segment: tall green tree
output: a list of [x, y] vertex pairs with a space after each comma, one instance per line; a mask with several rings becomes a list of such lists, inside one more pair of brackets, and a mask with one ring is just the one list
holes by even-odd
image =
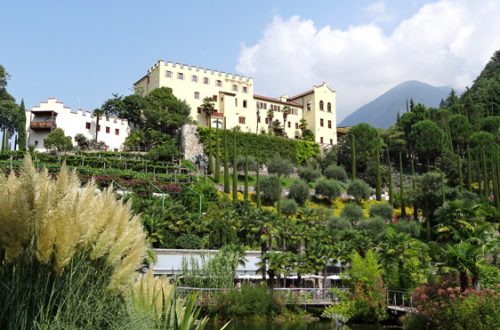
[[237, 204], [238, 198], [238, 191], [237, 187], [238, 179], [237, 158], [236, 139], [236, 128], [233, 128], [233, 156], [232, 167], [233, 165], [232, 174], [232, 192], [233, 202]]
[[412, 131], [411, 135], [415, 143], [415, 150], [421, 160], [426, 160], [427, 168], [429, 170], [431, 161], [435, 159], [444, 149], [444, 145], [446, 137], [444, 131], [436, 124], [430, 120], [423, 120], [416, 123], [412, 126]]
[[215, 154], [215, 163], [214, 180], [216, 183], [220, 183], [220, 148], [219, 133], [219, 129], [217, 128], [215, 132], [215, 139], [216, 147]]
[[229, 194], [230, 192], [230, 185], [229, 170], [228, 149], [228, 132], [226, 128], [226, 118], [224, 118], [224, 122], [223, 126], [224, 132], [224, 160], [223, 158], [224, 164], [224, 193]]
[[22, 99], [19, 107], [19, 111], [16, 130], [17, 132], [17, 139], [18, 149], [22, 151], [26, 150], [26, 116], [24, 100]]
[[379, 202], [381, 199], [381, 175], [380, 156], [380, 144], [377, 144], [376, 147], [375, 159], [376, 167], [376, 198]]

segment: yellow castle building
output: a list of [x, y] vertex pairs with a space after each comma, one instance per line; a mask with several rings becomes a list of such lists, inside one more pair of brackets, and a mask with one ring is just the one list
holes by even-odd
[[[178, 98], [185, 101], [191, 108], [191, 117], [200, 125], [211, 126], [215, 128], [221, 128], [225, 116], [227, 128], [239, 127], [243, 132], [264, 133], [271, 130], [280, 132], [289, 138], [301, 138], [301, 119], [305, 123], [307, 128], [313, 131], [315, 142], [325, 146], [337, 144], [336, 119], [336, 92], [328, 87], [324, 82], [303, 93], [291, 97], [284, 95], [277, 98], [258, 95], [254, 94], [254, 84], [252, 78], [166, 61], [160, 60], [148, 70], [147, 74], [137, 81], [134, 85], [134, 91], [143, 97], [156, 88], [167, 87], [172, 89], [174, 95]], [[211, 99], [217, 111], [210, 116], [203, 113], [201, 106], [206, 97]]]

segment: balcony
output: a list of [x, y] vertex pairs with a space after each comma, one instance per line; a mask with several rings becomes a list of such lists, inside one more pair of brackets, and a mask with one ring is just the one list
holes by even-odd
[[35, 121], [32, 121], [30, 124], [30, 128], [33, 130], [51, 130], [57, 128], [57, 126], [55, 120], [48, 120], [46, 121], [39, 122]]

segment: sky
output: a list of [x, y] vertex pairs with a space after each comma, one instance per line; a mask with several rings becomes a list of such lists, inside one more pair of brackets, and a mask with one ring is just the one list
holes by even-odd
[[75, 0], [70, 1], [40, 0], [0, 0], [0, 62], [11, 75], [7, 89], [19, 101], [23, 98], [28, 108], [34, 106], [50, 97], [56, 97], [70, 107], [94, 110], [115, 93], [122, 95], [132, 94], [132, 85], [159, 59], [254, 77], [255, 93], [269, 96], [292, 95], [309, 89], [324, 82], [337, 92], [337, 110], [339, 122], [353, 111], [397, 84], [407, 80], [418, 80], [438, 86], [451, 86], [460, 90], [470, 85], [496, 50], [500, 49], [500, 0], [393, 0], [241, 1], [235, 0], [201, 1], [187, 0], [183, 1]]

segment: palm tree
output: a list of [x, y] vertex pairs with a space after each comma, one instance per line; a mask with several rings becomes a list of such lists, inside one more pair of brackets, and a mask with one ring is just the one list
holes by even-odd
[[291, 111], [290, 107], [287, 105], [286, 104], [283, 108], [283, 125], [284, 131], [286, 130], [287, 118]]
[[93, 114], [96, 118], [95, 138], [96, 146], [98, 142], [98, 134], [100, 127], [100, 119], [101, 117], [104, 113], [104, 111], [98, 108], [94, 110]]
[[215, 106], [211, 97], [205, 97], [202, 102], [201, 106], [200, 107], [201, 109], [205, 114], [207, 118], [207, 126], [211, 126], [210, 121], [211, 123], [211, 117], [214, 112], [216, 112]]

